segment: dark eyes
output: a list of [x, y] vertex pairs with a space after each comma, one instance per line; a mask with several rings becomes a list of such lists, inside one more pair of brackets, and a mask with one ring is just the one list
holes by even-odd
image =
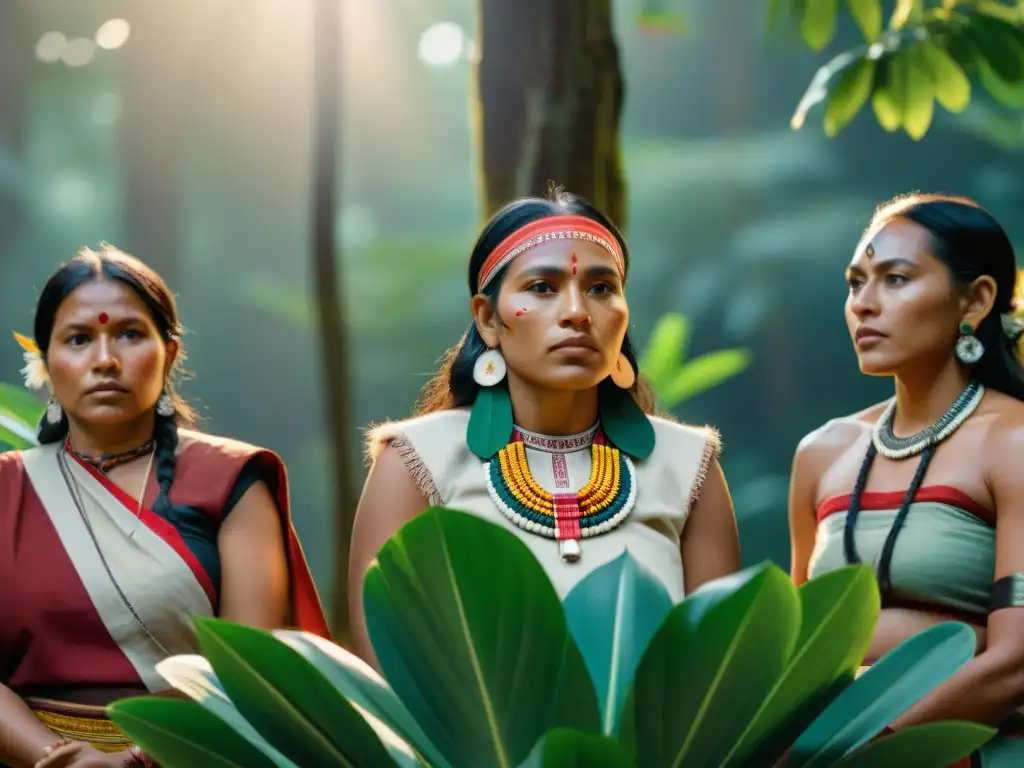
[[[555, 291], [555, 287], [550, 283], [546, 281], [539, 281], [526, 287], [528, 291], [543, 294], [551, 293]], [[615, 292], [615, 287], [609, 283], [603, 282], [599, 282], [591, 286], [587, 293], [598, 295]]]
[[[89, 342], [90, 338], [87, 334], [81, 333], [75, 333], [68, 337], [67, 344], [73, 347], [83, 346]], [[144, 337], [144, 335], [140, 330], [133, 328], [128, 328], [118, 332], [118, 338], [132, 340], [136, 340]]]
[[[889, 285], [901, 285], [909, 281], [909, 277], [899, 274], [892, 273], [884, 276], [884, 282]], [[847, 282], [851, 290], [855, 290], [863, 285], [864, 279], [860, 277], [848, 277]]]

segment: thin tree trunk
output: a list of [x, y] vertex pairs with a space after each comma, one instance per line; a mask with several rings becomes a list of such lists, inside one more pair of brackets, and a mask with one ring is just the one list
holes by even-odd
[[340, 26], [338, 0], [317, 0], [314, 13], [315, 87], [314, 91], [315, 109], [313, 164], [313, 274], [319, 321], [325, 404], [331, 447], [329, 467], [334, 484], [332, 601], [330, 615], [334, 637], [344, 646], [350, 639], [347, 605], [347, 585], [348, 555], [354, 505], [354, 489], [349, 452], [350, 416], [347, 339], [342, 310], [342, 292], [339, 287], [340, 271], [337, 265], [334, 224], [337, 207], [337, 155], [339, 124], [340, 59], [339, 54]]
[[611, 0], [479, 0], [480, 59], [476, 67], [476, 116], [481, 156], [484, 212], [488, 216], [516, 197], [547, 194], [551, 182], [588, 199], [621, 227], [625, 226], [625, 185], [618, 142], [624, 91], [618, 48], [614, 35]]

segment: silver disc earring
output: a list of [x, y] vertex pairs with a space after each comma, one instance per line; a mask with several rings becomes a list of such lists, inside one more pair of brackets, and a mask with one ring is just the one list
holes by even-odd
[[48, 402], [45, 413], [45, 419], [47, 423], [54, 426], [60, 423], [63, 417], [63, 411], [61, 406], [55, 397], [51, 396]]
[[964, 364], [969, 365], [976, 363], [982, 358], [985, 348], [982, 342], [974, 335], [972, 326], [969, 323], [965, 322], [960, 325], [960, 331], [961, 335], [958, 339], [955, 346], [955, 353], [958, 359]]
[[169, 394], [164, 389], [158, 399], [156, 406], [156, 411], [157, 415], [165, 418], [169, 418], [175, 414], [175, 406]]

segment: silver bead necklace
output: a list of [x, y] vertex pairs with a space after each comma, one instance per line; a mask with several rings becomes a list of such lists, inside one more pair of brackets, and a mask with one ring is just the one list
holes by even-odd
[[985, 388], [979, 381], [970, 381], [947, 411], [935, 423], [913, 435], [905, 437], [896, 437], [892, 430], [896, 408], [896, 399], [892, 401], [876, 422], [872, 430], [872, 442], [878, 453], [889, 459], [901, 460], [921, 453], [927, 448], [938, 444], [953, 434], [976, 409], [984, 396]]

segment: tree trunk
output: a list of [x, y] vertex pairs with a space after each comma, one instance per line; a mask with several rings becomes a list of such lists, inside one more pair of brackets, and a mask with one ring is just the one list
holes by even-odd
[[551, 182], [589, 200], [621, 227], [625, 226], [625, 186], [619, 148], [619, 136], [624, 87], [613, 26], [612, 0], [480, 0], [475, 112], [481, 155], [484, 205], [487, 217], [516, 197], [547, 194]]
[[124, 241], [116, 245], [137, 256], [159, 273], [173, 290], [181, 285], [180, 265], [181, 161], [181, 140], [183, 124], [191, 107], [185, 97], [188, 79], [193, 71], [191, 64], [183, 65], [194, 53], [184, 51], [182, 40], [189, 39], [184, 26], [189, 19], [176, 7], [164, 2], [154, 2], [133, 17], [131, 37], [125, 47], [125, 97], [122, 141], [125, 153], [125, 196]]
[[339, 46], [340, 22], [337, 0], [317, 0], [314, 13], [315, 101], [313, 160], [313, 274], [318, 313], [325, 403], [331, 446], [329, 469], [334, 480], [332, 586], [331, 621], [334, 638], [342, 645], [349, 645], [350, 639], [347, 604], [348, 557], [355, 502], [354, 485], [349, 454], [349, 438], [351, 434], [347, 339], [336, 255], [335, 220], [338, 203], [337, 198], [340, 66]]

